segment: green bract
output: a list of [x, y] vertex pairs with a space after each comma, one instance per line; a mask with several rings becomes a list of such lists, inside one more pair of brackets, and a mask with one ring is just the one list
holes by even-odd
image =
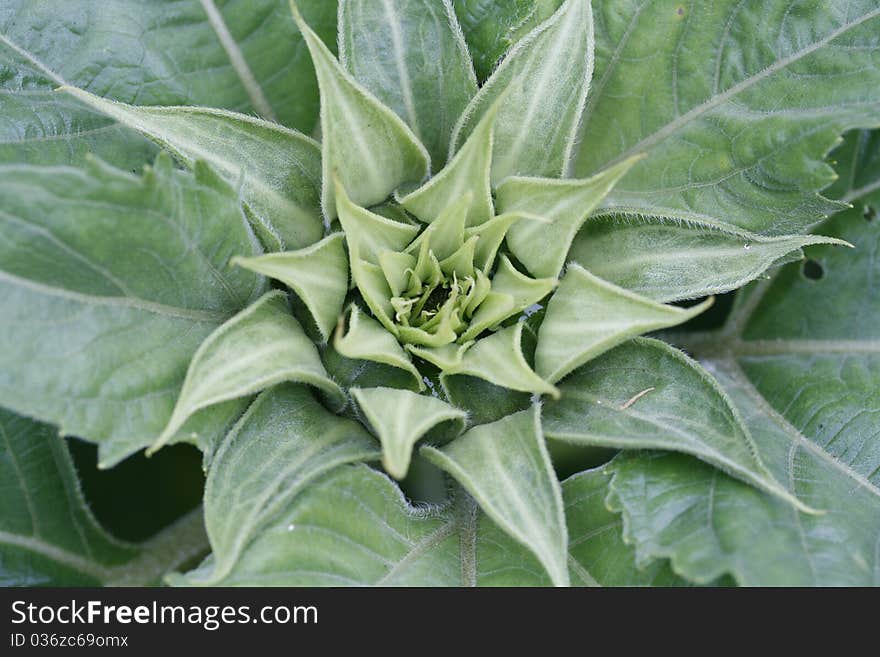
[[[204, 521], [209, 554], [195, 570], [166, 577], [174, 584], [402, 585], [711, 583], [730, 574], [740, 583], [876, 583], [880, 469], [875, 259], [879, 140], [874, 132], [855, 133], [838, 153], [844, 175], [831, 201], [816, 193], [833, 179], [824, 158], [845, 129], [880, 127], [879, 12], [872, 2], [830, 2], [841, 11], [776, 2], [669, 3], [566, 0], [475, 3], [463, 0], [339, 0], [334, 43], [332, 1], [259, 0], [254, 8], [274, 63], [256, 64], [237, 10], [202, 0], [206, 25], [231, 69], [209, 94], [185, 65], [139, 73], [150, 102], [62, 59], [0, 12], [3, 115], [25, 135], [16, 151], [0, 140], [0, 407], [8, 475], [23, 482], [15, 511], [0, 510], [1, 580], [54, 582], [151, 583], [199, 551], [182, 550], [158, 573], [145, 546], [116, 543], [93, 520], [71, 481], [71, 466], [41, 422], [98, 444], [102, 466], [176, 442], [194, 443], [205, 455]], [[672, 334], [691, 354], [645, 335], [699, 319], [714, 298], [757, 279], [718, 332]], [[804, 246], [838, 287], [822, 299], [820, 318], [804, 315], [821, 283], [797, 274]], [[52, 136], [38, 135], [38, 98], [61, 119]], [[65, 512], [30, 494], [30, 489], [61, 491], [75, 502]], [[175, 57], [173, 28], [152, 8], [162, 46]], [[833, 238], [802, 232], [850, 203], [863, 204], [823, 225]], [[277, 72], [302, 95], [302, 111], [273, 81]], [[18, 0], [12, 3], [37, 26], [43, 11]], [[56, 465], [41, 472], [27, 463], [27, 451]], [[199, 539], [198, 523], [188, 519], [174, 532]], [[41, 533], [40, 515], [52, 515], [57, 532]], [[860, 318], [846, 330], [834, 317]], [[606, 464], [601, 449], [623, 450]]]

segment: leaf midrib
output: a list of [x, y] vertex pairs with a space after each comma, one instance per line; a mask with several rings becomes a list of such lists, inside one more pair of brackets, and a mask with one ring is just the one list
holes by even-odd
[[4, 282], [31, 290], [40, 294], [57, 297], [83, 304], [126, 307], [150, 313], [177, 319], [183, 319], [201, 323], [221, 324], [228, 317], [223, 313], [184, 308], [149, 301], [139, 297], [94, 295], [56, 287], [35, 281], [21, 278], [7, 272], [0, 270], [0, 283]]

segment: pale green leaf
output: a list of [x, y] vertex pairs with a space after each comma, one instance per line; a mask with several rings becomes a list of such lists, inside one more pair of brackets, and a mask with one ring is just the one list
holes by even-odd
[[689, 225], [673, 219], [657, 217], [630, 220], [624, 217], [592, 218], [576, 237], [567, 257], [603, 279], [659, 302], [665, 302], [703, 297], [736, 289], [762, 275], [768, 268], [803, 258], [801, 247], [823, 243], [842, 243], [830, 238], [813, 235], [797, 235], [768, 237], [745, 231]]
[[626, 449], [661, 449], [688, 453], [721, 469], [725, 472], [801, 508], [805, 508], [767, 469], [751, 436], [726, 394], [705, 370], [676, 349], [656, 340], [636, 339], [605, 354], [573, 372], [559, 387], [562, 399], [545, 404], [543, 416], [544, 433], [549, 437], [579, 445], [614, 447]]
[[569, 583], [567, 563], [567, 536], [560, 487], [552, 468], [541, 430], [539, 406], [507, 417], [494, 423], [475, 427], [442, 449], [423, 447], [421, 451], [430, 461], [450, 473], [478, 502], [485, 513], [512, 537], [532, 551], [547, 571], [553, 584], [565, 586]]
[[512, 226], [506, 234], [509, 249], [532, 275], [539, 277], [555, 277], [562, 269], [575, 236], [589, 215], [620, 179], [640, 159], [637, 155], [586, 180], [570, 180], [516, 177], [507, 178], [496, 190], [497, 206], [500, 213], [520, 214], [524, 217]]
[[403, 121], [346, 73], [320, 38], [305, 22], [300, 15], [295, 2], [291, 0], [292, 11], [312, 57], [320, 87], [323, 179], [322, 204], [325, 216], [333, 220], [337, 215], [334, 180], [337, 176], [353, 201], [366, 207], [384, 202], [402, 183], [419, 183], [430, 171], [430, 157], [422, 144]]
[[449, 200], [447, 205], [430, 225], [409, 246], [407, 250], [412, 253], [419, 253], [422, 242], [427, 243], [428, 247], [439, 261], [449, 257], [459, 249], [464, 242], [464, 232], [469, 209], [473, 201], [473, 196], [467, 192], [463, 196]]
[[298, 251], [267, 254], [259, 257], [233, 259], [232, 264], [237, 265], [282, 282], [295, 292], [307, 308], [324, 341], [328, 341], [341, 315], [349, 285], [349, 274], [344, 244], [344, 233], [333, 233], [319, 242]]
[[282, 247], [297, 248], [309, 245], [321, 238], [323, 230], [320, 206], [321, 168], [320, 146], [308, 137], [280, 125], [244, 115], [217, 109], [190, 107], [138, 107], [104, 99], [74, 87], [61, 87], [64, 91], [123, 124], [140, 132], [191, 165], [199, 159], [208, 162], [233, 185], [240, 183], [242, 187], [242, 198], [249, 206], [264, 231], [280, 239]]
[[255, 541], [266, 540], [273, 520], [300, 493], [317, 478], [340, 464], [379, 458], [375, 442], [360, 424], [334, 415], [323, 408], [305, 387], [285, 384], [263, 393], [219, 446], [209, 470], [205, 493], [205, 521], [212, 550], [212, 569], [184, 581], [188, 586], [222, 582], [238, 564], [242, 554]]
[[380, 387], [364, 389], [352, 389], [351, 393], [364, 417], [382, 444], [382, 460], [386, 471], [398, 480], [404, 478], [408, 472], [414, 444], [441, 423], [450, 422], [456, 425], [455, 434], [460, 433], [464, 428], [466, 417], [465, 413], [434, 397], [398, 389]]
[[513, 175], [557, 177], [566, 174], [573, 154], [578, 126], [592, 76], [593, 64], [593, 22], [589, 0], [566, 0], [553, 16], [537, 27], [514, 46], [465, 110], [453, 134], [453, 145], [456, 152], [475, 128], [482, 117], [502, 94], [506, 95], [496, 123], [491, 181], [496, 184]]
[[687, 309], [662, 305], [600, 279], [576, 264], [570, 264], [556, 292], [549, 301], [545, 317], [538, 334], [538, 344], [535, 357], [537, 373], [548, 381], [555, 383], [584, 363], [628, 339], [647, 332], [680, 324], [697, 315], [711, 305], [711, 300]]
[[604, 205], [616, 212], [682, 217], [697, 224], [739, 228], [763, 234], [782, 235], [799, 232], [840, 207], [815, 194], [833, 181], [833, 172], [823, 159], [845, 129], [878, 126], [880, 114], [880, 69], [876, 57], [880, 10], [875, 0], [832, 0], [816, 2], [718, 0], [714, 2], [682, 3], [623, 0], [596, 2], [596, 78], [585, 108], [574, 173], [583, 177], [640, 152], [648, 155], [614, 189]]
[[406, 371], [414, 377], [420, 391], [424, 389], [424, 383], [420, 374], [413, 364], [408, 354], [399, 344], [393, 334], [389, 332], [376, 320], [366, 315], [355, 305], [351, 305], [347, 314], [346, 320], [339, 323], [334, 339], [334, 349], [347, 358], [372, 361], [391, 366]]
[[279, 290], [268, 293], [222, 325], [205, 340], [193, 356], [169, 423], [150, 449], [154, 451], [168, 442], [177, 432], [187, 419], [197, 411], [222, 402], [248, 396], [285, 381], [309, 384], [322, 390], [330, 396], [338, 409], [345, 405], [345, 396], [339, 386], [328, 377], [316, 349], [290, 311], [285, 294]]
[[489, 220], [494, 214], [490, 177], [492, 160], [494, 127], [500, 106], [497, 102], [489, 110], [447, 166], [440, 171], [422, 186], [398, 199], [400, 204], [422, 221], [429, 223], [435, 221], [452, 202], [470, 192], [473, 200], [467, 212], [467, 226], [477, 226]]
[[251, 272], [227, 266], [235, 254], [254, 255], [261, 252], [233, 190], [205, 166], [197, 163], [193, 174], [173, 170], [166, 155], [139, 178], [95, 162], [83, 170], [7, 165], [0, 175], [0, 405], [60, 426], [61, 434], [72, 434], [100, 444], [101, 462], [108, 465], [153, 442], [168, 422], [189, 361], [201, 342], [215, 329], [262, 293], [265, 281]]
[[489, 272], [494, 264], [497, 253], [510, 227], [521, 218], [518, 214], [501, 214], [477, 226], [465, 229], [465, 235], [468, 240], [476, 235], [479, 239], [476, 247], [474, 264], [485, 273]]
[[426, 147], [437, 170], [444, 166], [454, 124], [477, 90], [476, 78], [463, 36], [449, 0], [341, 0], [339, 8], [339, 59], [342, 65], [353, 77], [402, 118]]
[[463, 353], [460, 361], [444, 372], [444, 378], [448, 375], [467, 375], [479, 378], [508, 389], [542, 395], [549, 395], [555, 398], [559, 396], [559, 391], [552, 385], [537, 375], [525, 359], [522, 349], [522, 333], [525, 326], [525, 322], [518, 322], [513, 325], [481, 339]]

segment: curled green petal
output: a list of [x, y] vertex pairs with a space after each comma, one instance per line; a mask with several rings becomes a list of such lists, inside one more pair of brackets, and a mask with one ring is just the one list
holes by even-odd
[[484, 331], [497, 325], [508, 318], [539, 302], [551, 292], [558, 284], [556, 278], [533, 279], [519, 272], [506, 256], [502, 256], [496, 273], [491, 282], [491, 291], [475, 313], [468, 328], [460, 338], [465, 341], [475, 338]]
[[280, 281], [292, 289], [303, 302], [311, 315], [324, 341], [329, 339], [342, 311], [348, 289], [349, 274], [344, 245], [344, 234], [335, 232], [314, 245], [297, 251], [276, 253], [250, 258], [237, 257], [232, 259], [231, 263]]
[[348, 358], [372, 361], [392, 366], [409, 372], [416, 379], [419, 390], [424, 390], [425, 386], [421, 375], [415, 367], [406, 351], [402, 348], [393, 335], [386, 330], [380, 323], [366, 315], [355, 305], [350, 305], [345, 321], [339, 323], [334, 338], [334, 347], [339, 354]]
[[[534, 276], [557, 276], [562, 269], [574, 238], [586, 219], [611, 190], [618, 180], [625, 175], [643, 156], [634, 156], [588, 179], [578, 180], [515, 177], [508, 179], [497, 188], [497, 202], [500, 213], [521, 213], [528, 216], [513, 225], [507, 233], [507, 243], [511, 251]], [[536, 221], [528, 217], [537, 217], [545, 221]]]
[[462, 374], [476, 377], [508, 389], [542, 395], [547, 394], [555, 399], [559, 398], [559, 391], [554, 386], [538, 376], [527, 362], [522, 351], [522, 333], [525, 326], [524, 322], [518, 322], [513, 326], [508, 327], [478, 341], [464, 353], [459, 362], [444, 370], [444, 376]]
[[576, 264], [571, 264], [558, 289], [549, 303], [544, 320], [539, 330], [536, 354], [536, 370], [540, 376], [554, 383], [591, 359], [632, 337], [651, 331], [678, 325], [698, 315], [712, 304], [712, 298], [690, 309], [660, 304], [598, 278]]
[[408, 471], [414, 444], [433, 428], [444, 422], [454, 422], [457, 426], [455, 434], [461, 433], [465, 425], [466, 413], [434, 397], [394, 388], [377, 387], [365, 389], [352, 388], [351, 392], [365, 418], [381, 442], [383, 455], [382, 460], [386, 471], [397, 479], [403, 479]]
[[327, 392], [341, 408], [345, 403], [345, 396], [337, 384], [330, 379], [325, 370], [315, 347], [290, 312], [284, 292], [276, 291], [269, 293], [222, 325], [205, 340], [196, 352], [190, 365], [173, 413], [166, 427], [149, 451], [154, 452], [168, 442], [189, 417], [199, 410], [223, 402], [253, 394], [283, 381], [307, 383]]

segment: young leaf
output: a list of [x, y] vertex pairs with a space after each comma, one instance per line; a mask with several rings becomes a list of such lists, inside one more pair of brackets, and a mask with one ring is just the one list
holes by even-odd
[[880, 104], [880, 69], [875, 61], [876, 35], [880, 29], [880, 7], [872, 0], [836, 0], [793, 7], [791, 0], [773, 0], [752, 4], [734, 0], [707, 3], [601, 3], [597, 15], [595, 83], [584, 112], [579, 151], [573, 173], [583, 177], [640, 152], [649, 155], [617, 185], [604, 204], [616, 212], [682, 217], [697, 224], [734, 227], [769, 235], [797, 233], [840, 208], [815, 193], [833, 181], [833, 171], [822, 160], [845, 129], [876, 125]]
[[425, 389], [421, 375], [412, 362], [406, 351], [402, 348], [393, 335], [386, 330], [380, 323], [363, 313], [354, 303], [349, 309], [346, 320], [339, 323], [334, 339], [334, 348], [340, 354], [348, 358], [378, 362], [400, 369], [412, 374], [420, 391]]
[[325, 342], [330, 338], [342, 312], [349, 285], [349, 272], [346, 262], [347, 258], [344, 245], [344, 234], [336, 232], [309, 247], [293, 252], [274, 253], [252, 258], [234, 258], [231, 263], [280, 281], [292, 289], [305, 305]]
[[337, 408], [345, 406], [345, 396], [339, 386], [328, 377], [315, 347], [291, 313], [284, 292], [274, 291], [267, 294], [214, 331], [197, 350], [190, 364], [174, 410], [167, 426], [151, 448], [152, 453], [169, 441], [190, 416], [198, 410], [229, 400], [248, 396], [284, 381], [304, 383], [315, 386], [330, 395]]
[[448, 472], [476, 499], [485, 513], [512, 537], [532, 551], [547, 571], [554, 585], [564, 586], [569, 584], [567, 564], [567, 534], [559, 484], [553, 471], [541, 431], [539, 407], [535, 406], [491, 424], [474, 427], [444, 448], [423, 447], [421, 451], [431, 462]]
[[455, 122], [477, 91], [476, 79], [464, 39], [449, 0], [341, 0], [339, 7], [339, 59], [343, 67], [362, 85], [401, 117], [427, 149], [437, 171], [446, 163], [450, 138]]
[[577, 264], [571, 264], [554, 295], [549, 302], [544, 320], [538, 332], [538, 344], [535, 357], [537, 374], [553, 384], [584, 363], [628, 339], [650, 331], [680, 324], [697, 315], [711, 305], [712, 299], [687, 309], [661, 305], [595, 277]]
[[430, 168], [430, 157], [424, 147], [403, 121], [346, 73], [320, 38], [304, 21], [298, 10], [295, 1], [290, 0], [294, 18], [306, 42], [314, 64], [320, 88], [323, 178], [322, 204], [325, 216], [333, 220], [337, 215], [334, 180], [337, 176], [355, 204], [368, 207], [383, 202], [404, 182], [418, 183], [427, 175]]
[[558, 275], [562, 269], [575, 236], [589, 215], [620, 179], [641, 157], [635, 156], [588, 179], [582, 180], [569, 180], [513, 177], [506, 180], [496, 189], [498, 212], [520, 214], [525, 217], [513, 225], [506, 235], [509, 249], [535, 277], [553, 277]]
[[308, 137], [279, 125], [244, 115], [217, 109], [189, 107], [138, 107], [104, 99], [74, 87], [61, 87], [64, 91], [123, 124], [140, 132], [191, 165], [198, 160], [205, 160], [224, 176], [231, 185], [241, 184], [243, 197], [266, 232], [280, 239], [283, 247], [296, 248], [307, 246], [320, 239], [323, 233], [323, 224], [320, 211], [321, 157], [320, 146]]
[[0, 180], [0, 402], [9, 409], [59, 425], [62, 435], [72, 434], [100, 444], [101, 463], [110, 465], [154, 441], [167, 423], [189, 361], [203, 339], [262, 292], [265, 283], [252, 272], [226, 267], [233, 254], [259, 254], [259, 247], [242, 214], [236, 193], [204, 165], [197, 164], [193, 174], [173, 170], [166, 155], [138, 178], [93, 161], [86, 169], [3, 166]]
[[593, 28], [592, 13], [589, 0], [566, 0], [556, 13], [513, 47], [461, 116], [452, 137], [453, 150], [457, 151], [499, 97], [506, 94], [496, 122], [492, 174], [492, 183], [496, 184], [513, 175], [554, 177], [566, 174], [573, 152], [577, 130], [592, 75], [593, 65]]
[[494, 125], [500, 105], [496, 103], [485, 115], [464, 144], [455, 155], [451, 162], [422, 186], [399, 199], [399, 203], [420, 220], [429, 223], [435, 221], [453, 201], [470, 193], [473, 199], [467, 213], [467, 226], [478, 226], [489, 220], [494, 213], [490, 179], [493, 143]]
[[555, 398], [559, 397], [559, 391], [536, 374], [526, 361], [522, 351], [522, 333], [525, 326], [524, 322], [518, 322], [513, 326], [508, 327], [478, 341], [463, 353], [460, 361], [444, 373], [444, 380], [446, 375], [467, 375], [479, 378], [508, 389], [542, 395], [546, 394]]
[[205, 521], [212, 548], [211, 570], [186, 583], [190, 585], [221, 582], [237, 564], [240, 556], [251, 542], [264, 536], [267, 525], [311, 482], [340, 464], [379, 458], [375, 443], [359, 423], [330, 414], [313, 398], [307, 388], [285, 383], [263, 393], [219, 446], [209, 470], [205, 494]]
[[429, 396], [398, 389], [378, 387], [365, 389], [352, 389], [351, 392], [365, 418], [382, 443], [383, 465], [388, 473], [397, 479], [404, 479], [409, 468], [413, 446], [432, 429], [443, 422], [451, 422], [457, 425], [456, 435], [464, 429], [466, 414], [439, 399]]
[[769, 268], [803, 258], [801, 248], [813, 244], [829, 243], [846, 244], [835, 239], [814, 235], [796, 235], [768, 237], [745, 231], [688, 225], [678, 220], [656, 216], [630, 220], [623, 217], [606, 216], [591, 219], [574, 240], [568, 258], [607, 281], [662, 303], [685, 299], [699, 298], [736, 289], [758, 277]]
[[560, 385], [561, 400], [546, 403], [543, 416], [543, 428], [548, 437], [580, 445], [612, 447], [627, 449], [664, 449], [685, 452], [718, 467], [727, 473], [787, 501], [800, 509], [806, 508], [767, 470], [751, 436], [727, 396], [707, 372], [676, 349], [656, 340], [636, 339], [605, 354], [577, 370]]
[[492, 280], [491, 292], [472, 318], [468, 330], [461, 336], [461, 341], [467, 341], [477, 337], [484, 331], [497, 325], [506, 319], [541, 301], [557, 286], [556, 278], [533, 279], [519, 272], [506, 256], [502, 256], [498, 268]]

